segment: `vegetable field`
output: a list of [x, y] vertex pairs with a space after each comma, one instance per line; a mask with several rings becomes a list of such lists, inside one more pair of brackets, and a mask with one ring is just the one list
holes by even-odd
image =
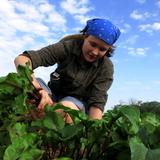
[[[35, 89], [31, 84], [31, 72], [27, 64], [26, 68], [19, 66], [18, 73], [10, 73], [4, 77], [0, 77], [0, 159], [7, 160], [84, 160], [160, 160], [160, 116], [159, 116], [151, 110], [150, 112], [142, 110], [141, 106], [137, 105], [120, 105], [114, 109], [107, 111], [104, 115], [102, 120], [90, 120], [87, 115], [79, 111], [72, 110], [59, 104], [55, 106], [46, 106], [42, 117], [35, 119], [32, 118], [31, 113], [37, 113], [36, 107], [39, 102], [40, 98], [37, 91]], [[67, 124], [64, 120], [56, 111], [58, 109], [62, 109], [71, 116], [73, 120], [73, 124]]]

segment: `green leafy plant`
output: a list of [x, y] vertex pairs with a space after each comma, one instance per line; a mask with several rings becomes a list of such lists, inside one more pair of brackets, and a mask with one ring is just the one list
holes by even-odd
[[[141, 112], [141, 108], [137, 105], [126, 105], [120, 106], [115, 109], [107, 111], [103, 116], [102, 120], [92, 120], [84, 113], [76, 110], [72, 110], [67, 107], [63, 106], [58, 103], [54, 106], [46, 106], [44, 111], [45, 116], [36, 119], [32, 119], [31, 112], [37, 112], [36, 108], [40, 100], [40, 97], [37, 90], [32, 85], [31, 72], [27, 63], [26, 67], [18, 66], [18, 73], [10, 73], [5, 77], [0, 77], [0, 159], [9, 160], [86, 160], [104, 160], [108, 159], [117, 160], [159, 160], [160, 154], [160, 119], [156, 114], [146, 111]], [[73, 123], [71, 124], [67, 124], [62, 116], [56, 111], [61, 109], [72, 117]]]

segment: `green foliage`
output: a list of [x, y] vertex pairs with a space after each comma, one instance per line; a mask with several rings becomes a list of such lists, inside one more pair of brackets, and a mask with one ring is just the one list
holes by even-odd
[[[10, 73], [5, 77], [0, 77], [0, 159], [9, 160], [90, 160], [94, 159], [99, 160], [104, 160], [108, 159], [117, 160], [159, 160], [160, 154], [160, 118], [156, 114], [143, 110], [138, 105], [118, 106], [116, 109], [107, 111], [104, 115], [102, 120], [92, 120], [84, 113], [76, 110], [72, 110], [59, 104], [55, 106], [45, 106], [45, 117], [34, 120], [30, 115], [31, 112], [37, 112], [36, 107], [39, 102], [40, 98], [37, 91], [35, 89], [31, 84], [32, 78], [28, 63], [26, 67], [19, 66], [18, 73]], [[56, 111], [61, 109], [72, 117], [73, 123], [71, 124], [67, 124], [62, 116]], [[153, 103], [151, 108], [154, 108]]]
[[145, 102], [139, 105], [141, 106], [139, 106], [141, 113], [143, 113], [150, 112], [156, 114], [156, 115], [160, 115], [160, 103], [155, 101], [151, 101], [153, 102]]

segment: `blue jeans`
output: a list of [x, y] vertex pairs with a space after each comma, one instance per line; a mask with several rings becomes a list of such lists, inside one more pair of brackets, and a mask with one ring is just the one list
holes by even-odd
[[[85, 106], [83, 102], [76, 98], [71, 96], [65, 96], [67, 97], [63, 97], [63, 98], [59, 100], [62, 101], [69, 101], [75, 104], [79, 109], [80, 110], [84, 112], [85, 112]], [[53, 93], [52, 93], [50, 89], [44, 81], [40, 78], [36, 78], [40, 85], [49, 95], [52, 99], [53, 101], [57, 102], [58, 101], [56, 95]]]

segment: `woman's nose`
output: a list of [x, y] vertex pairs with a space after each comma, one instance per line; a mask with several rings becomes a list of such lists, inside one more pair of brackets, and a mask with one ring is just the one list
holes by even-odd
[[99, 53], [99, 49], [98, 48], [94, 48], [92, 52], [93, 54], [97, 56]]

